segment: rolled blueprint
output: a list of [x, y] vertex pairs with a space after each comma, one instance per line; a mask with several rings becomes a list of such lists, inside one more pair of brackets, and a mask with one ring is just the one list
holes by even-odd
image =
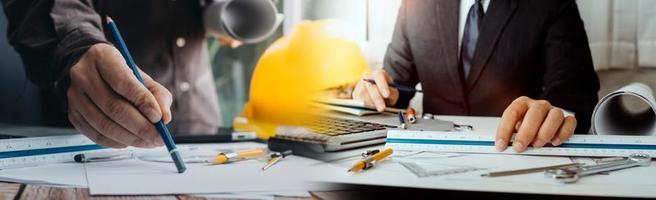
[[603, 135], [648, 135], [652, 136], [656, 135], [656, 100], [654, 99], [653, 92], [647, 85], [640, 83], [631, 83], [603, 97], [595, 107], [592, 117], [592, 130], [594, 134]]

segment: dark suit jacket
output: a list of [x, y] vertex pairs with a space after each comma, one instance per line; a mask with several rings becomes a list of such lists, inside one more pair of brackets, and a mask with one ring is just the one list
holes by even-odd
[[[516, 98], [522, 96], [547, 100], [555, 106], [575, 112], [578, 123], [577, 132], [585, 132], [589, 130], [591, 113], [598, 100], [599, 80], [594, 70], [587, 37], [575, 0], [492, 0], [486, 12], [480, 28], [480, 32], [469, 78], [465, 81], [459, 66], [458, 39], [459, 1], [449, 0], [405, 0], [400, 8], [393, 37], [385, 56], [384, 68], [393, 78], [396, 83], [411, 86], [421, 83], [424, 91], [423, 108], [425, 113], [457, 115], [500, 116], [508, 105]], [[406, 107], [414, 94], [410, 93], [402, 93], [397, 106]]]

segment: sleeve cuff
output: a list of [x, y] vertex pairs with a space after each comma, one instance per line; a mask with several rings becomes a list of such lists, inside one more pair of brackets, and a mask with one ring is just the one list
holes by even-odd
[[570, 116], [574, 117], [577, 115], [575, 115], [576, 113], [572, 111], [566, 109], [562, 109], [561, 107], [561, 109], [564, 115], [564, 117], [568, 117]]
[[75, 29], [61, 39], [55, 51], [54, 58], [54, 67], [58, 68], [60, 73], [56, 75], [53, 85], [57, 97], [62, 103], [62, 108], [65, 112], [68, 109], [66, 93], [69, 87], [70, 83], [69, 71], [72, 66], [77, 63], [90, 47], [99, 43], [108, 43], [105, 38], [103, 33], [97, 29], [89, 27], [80, 27]]

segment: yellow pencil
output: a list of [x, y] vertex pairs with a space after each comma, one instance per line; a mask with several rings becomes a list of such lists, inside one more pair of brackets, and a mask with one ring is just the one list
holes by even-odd
[[260, 148], [257, 148], [257, 149], [241, 151], [232, 153], [220, 153], [214, 158], [212, 163], [215, 164], [222, 164], [238, 160], [251, 158], [261, 156], [265, 154], [264, 150]]
[[390, 148], [387, 148], [371, 156], [366, 158], [359, 161], [352, 167], [347, 171], [349, 172], [353, 171], [355, 172], [370, 168], [372, 167], [373, 162], [376, 162], [384, 159], [391, 155], [394, 151]]

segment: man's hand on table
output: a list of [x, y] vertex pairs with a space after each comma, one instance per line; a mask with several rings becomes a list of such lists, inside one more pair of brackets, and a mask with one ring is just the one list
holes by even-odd
[[497, 150], [502, 151], [506, 149], [514, 133], [517, 133], [512, 144], [513, 150], [517, 152], [524, 152], [529, 145], [538, 148], [543, 147], [545, 144], [550, 143], [555, 146], [560, 145], [574, 133], [577, 123], [575, 116], [565, 116], [562, 109], [551, 105], [547, 100], [536, 100], [526, 97], [519, 97], [510, 104], [504, 112], [497, 130], [495, 142]]

